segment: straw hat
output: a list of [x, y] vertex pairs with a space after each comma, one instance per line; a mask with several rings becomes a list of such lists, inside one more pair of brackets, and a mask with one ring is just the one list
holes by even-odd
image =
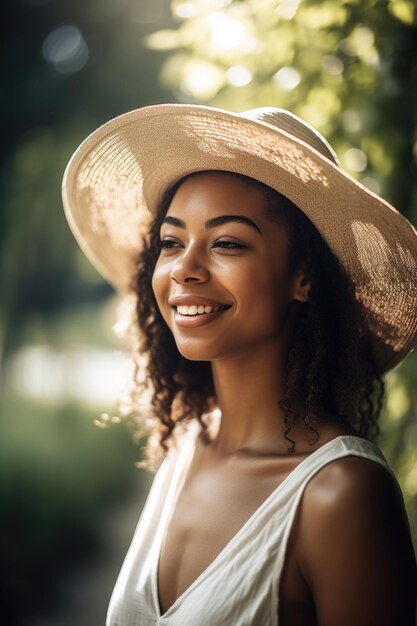
[[317, 131], [295, 115], [278, 108], [260, 108], [238, 114], [202, 105], [161, 104], [132, 111], [109, 121], [90, 135], [74, 153], [65, 171], [63, 182], [63, 202], [67, 219], [75, 237], [89, 259], [109, 282], [123, 293], [129, 290], [133, 265], [141, 246], [141, 238], [165, 191], [174, 183], [188, 173], [206, 170], [223, 170], [243, 174], [259, 180], [287, 196], [308, 216], [347, 271], [355, 285], [357, 298], [365, 308], [379, 370], [383, 373], [398, 364], [417, 343], [417, 232], [410, 222], [388, 203], [367, 189], [341, 169], [333, 149]]

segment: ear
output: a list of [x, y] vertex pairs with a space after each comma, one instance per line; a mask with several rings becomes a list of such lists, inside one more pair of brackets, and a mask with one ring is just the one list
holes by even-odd
[[307, 279], [305, 274], [303, 270], [299, 270], [294, 276], [292, 290], [292, 295], [293, 299], [303, 302], [309, 301], [309, 292], [311, 284]]

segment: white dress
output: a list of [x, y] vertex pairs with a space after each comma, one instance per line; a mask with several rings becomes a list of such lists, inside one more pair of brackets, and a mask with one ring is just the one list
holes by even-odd
[[153, 626], [161, 624], [172, 626], [278, 626], [278, 591], [287, 543], [295, 513], [307, 483], [321, 468], [333, 460], [352, 455], [372, 460], [385, 467], [399, 487], [397, 479], [377, 445], [357, 436], [344, 435], [336, 437], [302, 460], [261, 505], [234, 536], [216, 558], [161, 617], [157, 587], [157, 570], [161, 546], [167, 525], [193, 453], [200, 426], [196, 420], [187, 432], [179, 449], [171, 448], [155, 475], [149, 494], [113, 592], [107, 614], [106, 626]]

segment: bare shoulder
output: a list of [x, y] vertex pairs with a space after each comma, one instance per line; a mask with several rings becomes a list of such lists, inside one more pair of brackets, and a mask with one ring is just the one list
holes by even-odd
[[298, 553], [299, 568], [312, 591], [317, 609], [320, 626], [346, 626], [353, 623], [357, 626], [387, 626], [400, 623], [406, 626], [414, 626], [417, 582], [416, 564], [408, 520], [401, 491], [397, 483], [384, 466], [370, 459], [356, 456], [347, 456], [328, 463], [311, 479], [304, 492], [299, 512]]
[[349, 504], [353, 504], [352, 499], [360, 506], [368, 506], [373, 502], [377, 502], [380, 496], [391, 499], [391, 504], [396, 504], [402, 507], [403, 499], [399, 486], [387, 469], [382, 465], [374, 460], [352, 454], [329, 462], [312, 478], [306, 488], [304, 497], [312, 506], [331, 505], [344, 508]]

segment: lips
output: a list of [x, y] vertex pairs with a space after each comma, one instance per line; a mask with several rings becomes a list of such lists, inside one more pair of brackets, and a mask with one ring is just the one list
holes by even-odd
[[177, 326], [184, 328], [195, 328], [207, 325], [221, 316], [227, 313], [230, 307], [230, 306], [225, 309], [214, 311], [207, 313], [192, 315], [183, 315], [179, 312], [175, 312], [174, 318]]
[[[210, 323], [228, 311], [232, 305], [228, 302], [222, 302], [206, 296], [199, 296], [190, 293], [186, 294], [178, 294], [169, 298], [168, 303], [175, 311], [174, 317], [176, 325], [182, 328], [196, 328]], [[183, 315], [176, 310], [177, 307], [182, 305], [189, 306], [199, 306], [222, 307], [222, 309], [218, 311], [212, 311], [209, 313], [201, 313], [194, 315]]]
[[194, 305], [199, 306], [224, 307], [224, 306], [229, 307], [232, 305], [230, 303], [218, 301], [211, 298], [188, 294], [173, 296], [168, 300], [168, 304], [173, 307], [176, 307], [182, 305], [190, 306]]

